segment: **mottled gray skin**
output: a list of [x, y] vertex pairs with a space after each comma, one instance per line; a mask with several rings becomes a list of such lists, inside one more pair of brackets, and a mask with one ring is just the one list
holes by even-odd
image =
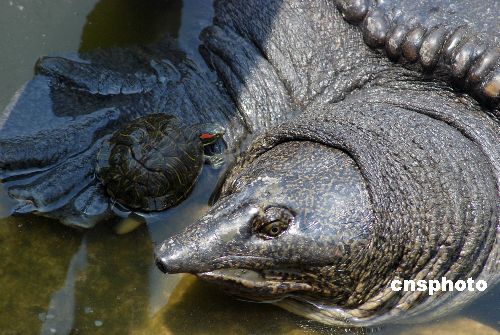
[[[427, 296], [425, 292], [392, 292], [388, 285], [392, 279], [459, 279], [471, 277], [486, 280], [491, 288], [499, 279], [499, 236], [500, 134], [498, 100], [498, 4], [493, 0], [477, 5], [469, 1], [457, 1], [454, 10], [449, 1], [384, 1], [384, 6], [365, 0], [346, 2], [284, 0], [216, 1], [214, 24], [203, 31], [201, 53], [212, 72], [205, 71], [166, 47], [156, 46], [138, 50], [86, 55], [91, 64], [73, 60], [49, 58], [38, 63], [38, 75], [9, 109], [0, 133], [2, 177], [11, 175], [6, 184], [9, 194], [23, 204], [18, 211], [44, 211], [50, 215], [80, 220], [82, 211], [90, 221], [108, 213], [107, 200], [96, 196], [101, 188], [91, 179], [92, 169], [87, 163], [106, 133], [140, 115], [156, 110], [172, 113], [191, 122], [217, 122], [229, 131], [225, 137], [229, 150], [235, 150], [247, 133], [253, 141], [244, 156], [230, 169], [219, 200], [204, 218], [157, 248], [157, 263], [164, 272], [190, 272], [225, 286], [232, 292], [258, 301], [271, 301], [292, 311], [326, 323], [365, 325], [421, 317], [436, 317], [476, 297], [478, 292]], [[40, 115], [55, 114], [46, 121], [52, 139], [73, 145], [46, 145], [47, 131], [25, 129], [21, 111], [31, 111], [34, 101], [42, 101]], [[76, 107], [71, 97], [78, 95]]]
[[[359, 242], [366, 239], [374, 219], [366, 184], [358, 168], [349, 156], [340, 150], [313, 142], [291, 141], [277, 146], [258, 157], [251, 168], [244, 169], [223, 193], [224, 200], [215, 205], [200, 223], [172, 240], [168, 246], [160, 248], [160, 253], [174, 247], [177, 253], [164, 256], [161, 260], [164, 271], [173, 272], [178, 271], [203, 272], [220, 268], [233, 267], [263, 271], [267, 279], [287, 277], [283, 283], [271, 281], [260, 287], [251, 287], [245, 296], [252, 299], [260, 298], [273, 300], [295, 290], [315, 295], [328, 289], [332, 294], [328, 297], [335, 301], [342, 301], [349, 293], [349, 288], [353, 284], [347, 276], [335, 278], [326, 271], [319, 275], [320, 267], [331, 265], [331, 260], [345, 253], [347, 248], [355, 250]], [[273, 240], [260, 231], [259, 222], [272, 221], [281, 216], [290, 214], [291, 222], [285, 233]], [[252, 270], [237, 276], [236, 281], [258, 279], [264, 283]], [[219, 279], [218, 276], [232, 272], [209, 272], [201, 276], [209, 280]], [[352, 271], [351, 265], [339, 260], [339, 265], [345, 271]], [[310, 275], [323, 277], [321, 283], [311, 281]], [[316, 269], [311, 271], [297, 266], [297, 264]], [[225, 255], [220, 259], [212, 258], [215, 254]], [[210, 236], [214, 239], [209, 242], [204, 239]], [[197, 248], [200, 252], [192, 253], [193, 248]]]

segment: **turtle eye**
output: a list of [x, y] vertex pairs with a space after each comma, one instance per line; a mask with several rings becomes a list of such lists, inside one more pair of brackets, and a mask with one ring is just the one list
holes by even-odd
[[278, 236], [288, 228], [288, 223], [280, 221], [281, 220], [278, 220], [268, 223], [261, 227], [260, 231], [258, 232], [268, 237], [273, 238]]
[[275, 238], [282, 234], [285, 230], [286, 231], [292, 222], [294, 217], [292, 213], [285, 208], [279, 207], [268, 207], [263, 213], [259, 213], [253, 220], [253, 230], [255, 234], [262, 238], [266, 239], [270, 239]]

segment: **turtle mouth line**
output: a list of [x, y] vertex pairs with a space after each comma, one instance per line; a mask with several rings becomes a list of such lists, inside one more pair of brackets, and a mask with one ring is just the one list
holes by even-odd
[[263, 301], [267, 302], [280, 300], [293, 292], [310, 292], [314, 290], [311, 285], [298, 281], [290, 280], [280, 275], [276, 275], [274, 271], [270, 270], [255, 270], [236, 268], [227, 269], [227, 268], [196, 274], [199, 278], [221, 286], [232, 294], [258, 301]]
[[361, 322], [353, 315], [353, 311], [334, 305], [328, 305], [321, 301], [317, 301], [310, 296], [300, 294], [313, 291], [312, 287], [308, 284], [304, 283], [281, 279], [271, 273], [270, 275], [263, 271], [243, 269], [218, 269], [212, 271], [195, 274], [201, 279], [220, 286], [224, 291], [241, 299], [254, 302], [267, 303], [273, 303], [296, 314], [302, 315], [331, 325], [340, 326]]
[[256, 286], [260, 283], [268, 283], [265, 278], [262, 272], [254, 270], [244, 269], [218, 269], [212, 271], [200, 273], [196, 275], [203, 279], [214, 281], [221, 280], [225, 282], [233, 282], [236, 284], [251, 283]]

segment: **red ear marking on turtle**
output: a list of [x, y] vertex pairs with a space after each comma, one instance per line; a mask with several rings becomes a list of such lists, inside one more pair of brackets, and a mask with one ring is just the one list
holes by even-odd
[[216, 135], [211, 133], [203, 133], [199, 136], [201, 140], [202, 139], [212, 139], [216, 137]]

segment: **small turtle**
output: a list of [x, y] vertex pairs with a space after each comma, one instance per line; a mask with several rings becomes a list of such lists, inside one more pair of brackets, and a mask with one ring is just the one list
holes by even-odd
[[204, 154], [204, 147], [217, 141], [224, 133], [223, 128], [216, 124], [199, 124], [191, 126], [182, 126], [174, 116], [165, 114], [152, 114], [137, 119], [116, 132], [105, 142], [98, 153], [96, 170], [97, 175], [111, 198], [121, 205], [132, 210], [147, 211], [161, 211], [176, 205], [188, 195], [196, 181], [201, 171], [203, 163], [207, 162], [218, 169], [223, 163], [221, 155], [212, 155], [208, 156]]

